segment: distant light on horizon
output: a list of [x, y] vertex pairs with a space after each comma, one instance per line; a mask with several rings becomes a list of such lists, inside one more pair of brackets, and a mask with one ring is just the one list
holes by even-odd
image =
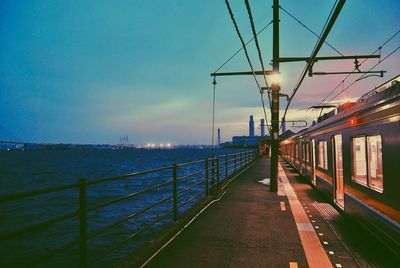
[[154, 143], [147, 143], [147, 144], [141, 147], [142, 148], [148, 148], [152, 149], [157, 148], [173, 148], [174, 146], [173, 144], [169, 143], [162, 143], [158, 144]]

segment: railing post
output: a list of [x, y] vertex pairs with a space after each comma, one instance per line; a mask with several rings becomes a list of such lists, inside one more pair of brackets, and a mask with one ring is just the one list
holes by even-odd
[[206, 196], [210, 195], [209, 194], [209, 183], [208, 179], [209, 181], [208, 170], [208, 158], [206, 158], [205, 161], [205, 177], [206, 187], [205, 185], [206, 189]]
[[219, 184], [220, 169], [219, 166], [219, 158], [217, 155], [216, 161], [217, 175], [217, 184]]
[[173, 166], [173, 215], [174, 221], [177, 221], [178, 216], [177, 205], [177, 166], [175, 163]]
[[234, 156], [234, 172], [236, 175], [237, 169], [237, 153], [235, 153]]
[[80, 257], [79, 268], [83, 268], [87, 267], [87, 242], [86, 238], [87, 226], [87, 190], [86, 192], [87, 183], [86, 179], [80, 179], [79, 184], [80, 184], [79, 189], [79, 223], [80, 229], [79, 233], [80, 245]]
[[226, 152], [225, 157], [225, 179], [229, 178], [228, 177], [228, 156]]
[[212, 171], [211, 174], [212, 176], [211, 185], [214, 185], [215, 181], [215, 158], [213, 155], [211, 165], [212, 165], [211, 170]]

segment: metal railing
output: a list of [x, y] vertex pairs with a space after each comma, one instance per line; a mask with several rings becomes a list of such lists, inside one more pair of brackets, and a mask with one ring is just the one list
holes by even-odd
[[[33, 232], [43, 230], [61, 222], [73, 219], [78, 220], [79, 224], [78, 238], [51, 249], [44, 254], [30, 261], [26, 266], [36, 266], [55, 256], [75, 247], [79, 247], [79, 267], [86, 267], [97, 262], [150, 229], [155, 225], [169, 219], [175, 223], [185, 211], [197, 203], [209, 196], [213, 188], [223, 183], [254, 162], [258, 156], [258, 151], [245, 151], [243, 152], [220, 155], [201, 160], [143, 171], [114, 177], [91, 180], [82, 179], [77, 183], [20, 193], [0, 196], [0, 206], [9, 201], [19, 202], [27, 198], [46, 195], [67, 190], [74, 190], [78, 192], [79, 206], [77, 210], [36, 223], [4, 233], [0, 233], [0, 243], [18, 238]], [[170, 178], [160, 183], [93, 205], [88, 206], [88, 194], [92, 187], [106, 183], [119, 181], [161, 172], [171, 174]], [[163, 205], [167, 205], [171, 208], [155, 216], [155, 220], [149, 221], [120, 241], [107, 248], [99, 254], [89, 259], [88, 250], [88, 242], [96, 237], [109, 231], [120, 225]], [[161, 198], [107, 224], [94, 230], [88, 230], [88, 213], [151, 193], [154, 197], [154, 192], [163, 188]]]

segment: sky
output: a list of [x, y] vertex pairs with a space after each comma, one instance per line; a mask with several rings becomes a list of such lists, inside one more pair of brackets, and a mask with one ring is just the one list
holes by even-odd
[[[129, 136], [129, 142], [134, 144], [161, 143], [186, 144], [210, 144], [212, 120], [212, 73], [241, 46], [223, 0], [182, 1], [162, 0], [143, 1], [133, 0], [60, 1], [52, 0], [1, 0], [0, 8], [0, 140], [14, 140], [31, 142], [68, 143], [118, 143], [121, 136]], [[346, 55], [370, 54], [400, 29], [400, 0], [348, 0], [327, 39], [337, 50]], [[222, 141], [229, 141], [233, 135], [247, 135], [249, 115], [253, 115], [257, 125], [263, 117], [260, 98], [255, 82], [251, 76], [231, 77], [217, 78], [215, 120], [216, 128], [221, 128]], [[305, 77], [305, 79], [288, 110], [287, 120], [305, 119], [311, 122], [318, 114], [304, 109], [322, 101], [327, 94], [343, 80], [343, 75]], [[309, 56], [318, 39], [286, 14], [280, 11], [280, 56]], [[320, 33], [335, 1], [331, 0], [281, 0], [280, 5], [316, 32]], [[373, 77], [361, 80], [333, 101], [339, 104], [344, 98], [354, 99], [400, 73], [400, 49], [374, 69], [387, 71], [384, 78]], [[282, 93], [290, 94], [305, 66], [304, 62], [294, 63], [281, 63]], [[257, 31], [272, 20], [272, 0], [250, 0]], [[253, 37], [244, 1], [230, 0], [240, 30], [245, 40]], [[313, 71], [353, 71], [353, 60], [317, 62]], [[272, 55], [272, 26], [259, 35], [260, 45], [268, 70]], [[249, 66], [242, 51], [219, 71], [249, 71]], [[382, 59], [400, 45], [400, 33], [381, 49]], [[257, 70], [261, 70], [255, 46], [252, 42], [248, 47], [252, 62]], [[339, 55], [324, 44], [318, 56]], [[360, 69], [367, 70], [378, 62], [375, 58], [365, 62]], [[353, 76], [338, 87], [339, 91], [360, 76]], [[281, 109], [287, 104], [282, 99]]]

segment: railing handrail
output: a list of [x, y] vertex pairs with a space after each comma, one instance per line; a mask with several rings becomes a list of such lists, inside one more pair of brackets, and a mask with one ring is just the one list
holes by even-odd
[[77, 188], [79, 187], [79, 183], [75, 183], [73, 184], [69, 184], [51, 187], [31, 191], [16, 193], [12, 194], [0, 195], [0, 202], [8, 201], [17, 200], [29, 197], [41, 195], [49, 193], [61, 191], [70, 189]]
[[190, 162], [186, 162], [181, 164], [177, 164], [177, 167], [181, 167], [191, 165], [201, 163], [203, 163], [207, 160], [205, 159], [201, 159], [203, 160], [198, 160]]
[[[197, 199], [202, 195], [208, 196], [209, 186], [209, 181], [212, 188], [214, 184], [219, 184], [221, 179], [226, 180], [230, 170], [232, 177], [236, 172], [250, 164], [255, 158], [255, 152], [248, 150], [235, 153], [213, 156], [205, 159], [193, 161], [185, 163], [151, 169], [112, 177], [97, 179], [89, 181], [81, 179], [79, 183], [64, 185], [26, 192], [0, 196], [0, 201], [20, 200], [27, 197], [42, 195], [48, 193], [77, 188], [80, 189], [79, 193], [80, 206], [79, 210], [45, 220], [41, 222], [2, 234], [0, 234], [0, 241], [10, 239], [28, 232], [36, 231], [66, 220], [76, 217], [80, 218], [80, 236], [77, 238], [49, 252], [45, 255], [37, 259], [37, 261], [44, 260], [51, 256], [58, 254], [75, 245], [80, 245], [80, 267], [86, 267], [87, 263], [87, 246], [86, 242], [99, 234], [111, 229], [127, 220], [132, 219], [153, 208], [167, 202], [172, 199], [173, 203], [173, 208], [154, 223], [150, 224], [150, 227], [172, 213], [175, 222], [178, 217], [178, 209]], [[160, 172], [167, 170], [172, 170], [172, 179], [126, 195], [122, 195], [102, 203], [89, 207], [86, 206], [87, 187], [93, 185], [142, 175], [151, 173]], [[167, 197], [152, 203], [143, 208], [128, 215], [90, 232], [86, 231], [87, 214], [95, 210], [159, 189], [169, 185], [173, 185], [173, 194]], [[201, 167], [198, 171], [178, 177], [177, 170], [181, 167], [205, 163], [205, 168]], [[205, 184], [205, 190], [197, 192], [193, 195], [185, 196], [188, 199], [178, 203], [178, 196], [202, 184]], [[197, 179], [194, 183], [178, 191], [177, 184], [189, 178], [205, 172], [205, 176]], [[144, 230], [139, 229], [135, 231], [134, 235], [130, 236], [129, 240]], [[234, 165], [235, 169], [229, 169]], [[145, 229], [150, 228], [147, 225]]]

